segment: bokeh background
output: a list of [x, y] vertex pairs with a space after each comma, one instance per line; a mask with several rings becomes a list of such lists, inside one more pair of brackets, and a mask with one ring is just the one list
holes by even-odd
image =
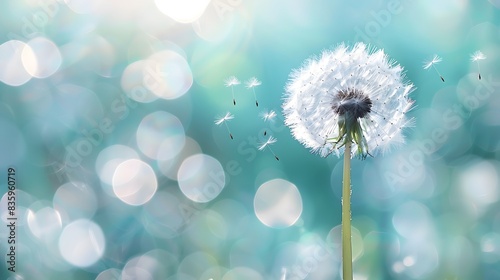
[[[16, 168], [17, 192], [16, 273], [10, 273], [4, 260], [0, 266], [0, 279], [167, 279], [171, 280], [248, 279], [340, 279], [341, 160], [335, 157], [324, 158], [314, 155], [292, 138], [281, 113], [282, 93], [291, 69], [299, 67], [306, 58], [343, 42], [363, 41], [383, 50], [406, 69], [407, 79], [418, 87], [411, 97], [417, 101], [410, 115], [415, 118], [415, 127], [406, 131], [407, 143], [385, 155], [352, 162], [353, 255], [355, 279], [500, 279], [500, 142], [500, 0], [420, 0], [360, 1], [168, 0], [124, 1], [74, 0], [20, 0], [0, 3], [0, 192], [7, 192], [7, 167]], [[447, 82], [442, 82], [434, 69], [423, 70], [423, 63], [437, 53], [444, 60], [435, 66]], [[0, 228], [0, 259], [6, 259], [8, 230], [5, 225]], [[255, 106], [254, 94], [244, 83], [253, 76], [263, 83], [254, 88], [260, 107]], [[271, 149], [256, 149], [270, 134], [278, 140]], [[218, 127], [213, 121], [230, 111], [235, 118]], [[1, 199], [2, 223], [7, 223], [7, 195]], [[234, 74], [242, 84], [226, 88], [224, 80]], [[480, 49], [488, 58], [472, 63], [470, 55]], [[278, 114], [273, 120], [264, 121], [261, 113], [272, 109]], [[237, 105], [232, 105], [233, 89]]]

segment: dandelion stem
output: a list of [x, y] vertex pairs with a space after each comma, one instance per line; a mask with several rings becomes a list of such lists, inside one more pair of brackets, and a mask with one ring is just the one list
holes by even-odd
[[279, 161], [279, 157], [277, 156], [276, 155], [273, 150], [272, 150], [270, 146], [268, 146], [269, 149], [274, 156], [277, 161]]
[[476, 61], [478, 69], [478, 76], [479, 80], [481, 80], [481, 76], [480, 72], [481, 72], [479, 63], [480, 62]]
[[258, 101], [257, 100], [255, 91], [253, 87], [252, 88], [253, 93], [255, 100], [257, 108], [258, 106]]
[[229, 134], [231, 139], [233, 139], [233, 137], [228, 126], [226, 122], [224, 122], [225, 125]]
[[432, 65], [432, 66], [440, 77], [443, 82], [445, 82], [444, 78], [443, 77], [434, 65]]
[[351, 232], [351, 211], [350, 207], [351, 185], [350, 175], [351, 155], [351, 141], [347, 141], [345, 145], [344, 157], [343, 176], [342, 206], [342, 253], [343, 275], [343, 280], [353, 280], [352, 261], [352, 255]]
[[231, 88], [233, 100], [233, 105], [236, 105], [236, 103], [234, 95], [234, 89], [232, 85]]

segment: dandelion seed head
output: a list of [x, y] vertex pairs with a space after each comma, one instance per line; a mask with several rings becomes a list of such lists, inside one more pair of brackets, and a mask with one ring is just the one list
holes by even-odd
[[486, 57], [481, 51], [478, 51], [474, 52], [471, 56], [471, 61], [474, 62], [479, 61], [477, 60], [482, 60], [486, 59]]
[[269, 136], [267, 140], [258, 147], [258, 150], [263, 150], [268, 146], [273, 144], [277, 142], [277, 139], [272, 136]]
[[275, 111], [273, 110], [269, 110], [271, 111], [265, 111], [260, 114], [263, 120], [266, 121], [273, 121], [274, 119], [277, 115]]
[[414, 89], [413, 84], [406, 82], [402, 67], [387, 57], [383, 50], [370, 49], [363, 43], [357, 43], [351, 49], [342, 44], [332, 50], [324, 50], [321, 55], [307, 59], [302, 67], [293, 70], [285, 87], [283, 110], [286, 125], [290, 127], [293, 136], [313, 153], [317, 153], [324, 157], [333, 154], [340, 156], [344, 150], [344, 144], [348, 141], [352, 142], [353, 155], [366, 156], [388, 151], [393, 146], [404, 142], [402, 130], [413, 123], [405, 114], [412, 108], [413, 101], [408, 96]]
[[255, 77], [253, 77], [249, 79], [245, 84], [248, 89], [261, 85], [261, 81], [260, 81]]
[[434, 65], [435, 65], [442, 61], [442, 57], [441, 59], [437, 54], [433, 55], [432, 59], [429, 60], [424, 62], [424, 66], [423, 67], [424, 69], [428, 69]]
[[224, 82], [224, 83], [226, 87], [230, 87], [235, 85], [239, 85], [240, 83], [240, 82], [235, 76], [231, 76], [227, 78]]
[[215, 121], [216, 126], [217, 125], [220, 125], [225, 122], [229, 120], [234, 119], [234, 115], [233, 115], [229, 112], [227, 112], [224, 116], [220, 117], [217, 117]]

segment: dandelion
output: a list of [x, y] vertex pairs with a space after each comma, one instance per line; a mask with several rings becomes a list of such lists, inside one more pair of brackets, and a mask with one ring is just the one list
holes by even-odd
[[350, 201], [350, 164], [352, 155], [364, 158], [388, 151], [393, 145], [404, 143], [402, 129], [412, 124], [406, 113], [411, 109], [413, 102], [408, 96], [413, 89], [413, 85], [404, 81], [403, 68], [387, 57], [383, 50], [369, 51], [364, 43], [358, 43], [351, 49], [342, 44], [333, 50], [325, 50], [320, 56], [308, 59], [301, 68], [292, 71], [285, 89], [283, 108], [286, 125], [290, 127], [293, 136], [312, 152], [325, 157], [334, 152], [338, 156], [344, 154], [343, 186], [342, 195], [342, 238], [343, 280], [352, 279], [352, 260]]
[[437, 64], [443, 60], [439, 57], [440, 56], [434, 55], [432, 59], [428, 61], [424, 62], [424, 64], [423, 68], [427, 70], [428, 69], [431, 67], [435, 68], [434, 69], [440, 77], [443, 82], [445, 82], [444, 78], [443, 77], [440, 73], [435, 66]]
[[272, 136], [269, 136], [267, 140], [258, 147], [258, 150], [262, 151], [263, 150], [267, 148], [268, 148], [273, 155], [278, 162], [279, 160], [279, 159], [271, 148], [270, 145], [271, 145], [277, 142], [277, 139]]
[[247, 90], [251, 88], [253, 92], [255, 100], [255, 103], [258, 108], [259, 104], [257, 100], [256, 95], [254, 88], [257, 86], [261, 85], [261, 81], [254, 77], [251, 77], [246, 83]]
[[477, 63], [478, 71], [478, 77], [480, 81], [481, 79], [480, 69], [479, 60], [483, 60], [487, 58], [486, 57], [481, 51], [475, 51], [471, 56], [471, 61]]
[[231, 87], [232, 94], [233, 100], [233, 105], [237, 105], [236, 104], [234, 93], [234, 89], [233, 87], [240, 84], [240, 81], [234, 76], [229, 76], [224, 82], [225, 86], [227, 87]]
[[[269, 122], [273, 122], [275, 117], [277, 116], [276, 112], [272, 110], [268, 111], [265, 111], [260, 114], [264, 122], [271, 121]], [[267, 130], [264, 131], [264, 136], [268, 135], [267, 134]]]
[[215, 123], [217, 125], [225, 124], [227, 130], [229, 134], [231, 139], [233, 139], [233, 135], [231, 133], [229, 128], [227, 124], [227, 121], [234, 119], [234, 115], [233, 115], [229, 112], [228, 112], [222, 117], [220, 117], [216, 118]]

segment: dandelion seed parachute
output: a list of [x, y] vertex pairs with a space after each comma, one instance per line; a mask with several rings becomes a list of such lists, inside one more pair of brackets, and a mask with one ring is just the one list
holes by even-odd
[[261, 85], [261, 81], [260, 81], [255, 77], [251, 77], [246, 83], [247, 90], [248, 89], [252, 89], [253, 94], [255, 99], [255, 103], [258, 108], [259, 105], [255, 92], [255, 87]]
[[423, 68], [426, 70], [435, 65], [436, 64], [440, 63], [442, 60], [443, 59], [438, 56], [439, 55], [434, 55], [433, 58], [428, 61], [424, 62], [424, 64]]
[[272, 136], [268, 136], [270, 137], [265, 141], [267, 142], [262, 143], [258, 148], [258, 150], [263, 150], [270, 145], [271, 145], [277, 142], [277, 139]]
[[271, 111], [265, 111], [260, 114], [261, 118], [266, 122], [267, 121], [273, 121], [274, 119], [277, 115], [275, 111], [273, 110], [269, 110]]
[[440, 77], [440, 79], [443, 81], [441, 82], [445, 82], [445, 80], [441, 74], [435, 66], [437, 64], [441, 62], [443, 60], [439, 56], [435, 54], [432, 59], [428, 60], [430, 61], [425, 61], [423, 67], [426, 70], [432, 67]]
[[[277, 115], [275, 111], [273, 110], [269, 110], [271, 111], [265, 111], [260, 114], [260, 115], [264, 121], [264, 122], [271, 121], [269, 122], [274, 122], [274, 119]], [[268, 135], [267, 134], [267, 130], [264, 131], [264, 136]]]
[[213, 122], [217, 125], [219, 125], [224, 124], [228, 132], [231, 139], [235, 139], [234, 138], [230, 130], [228, 124], [227, 126], [227, 121], [234, 119], [234, 115], [233, 115], [229, 112], [227, 112], [224, 116], [220, 117], [217, 117], [215, 121]]
[[231, 87], [231, 89], [233, 100], [233, 105], [236, 105], [236, 101], [234, 95], [234, 90], [233, 86], [241, 84], [240, 83], [240, 81], [234, 76], [230, 76], [224, 81], [224, 85], [227, 87]]
[[[403, 68], [387, 57], [383, 50], [369, 50], [364, 43], [356, 43], [352, 49], [342, 44], [332, 50], [324, 50], [320, 56], [307, 59], [301, 67], [292, 71], [285, 89], [283, 108], [285, 123], [291, 129], [293, 136], [313, 153], [317, 153], [324, 157], [334, 152], [338, 157], [343, 153], [344, 149], [343, 145], [350, 139], [353, 143], [352, 150], [354, 155], [364, 157], [386, 151], [396, 144], [404, 143], [402, 129], [411, 125], [413, 121], [405, 115], [412, 107], [413, 102], [408, 96], [414, 89], [413, 85], [404, 81]], [[346, 124], [350, 124], [348, 128], [351, 134], [346, 134]]]
[[471, 56], [471, 61], [475, 62], [479, 60], [483, 60], [487, 58], [486, 57], [481, 51], [478, 51], [474, 52]]
[[262, 151], [263, 150], [267, 148], [268, 148], [273, 155], [278, 162], [279, 160], [279, 158], [274, 152], [270, 146], [278, 141], [277, 140], [277, 139], [272, 136], [269, 136], [267, 140], [258, 147], [258, 150]]
[[471, 56], [471, 61], [477, 63], [478, 71], [478, 78], [480, 81], [482, 77], [481, 76], [479, 62], [479, 60], [483, 60], [487, 58], [486, 57], [481, 51], [475, 51]]

